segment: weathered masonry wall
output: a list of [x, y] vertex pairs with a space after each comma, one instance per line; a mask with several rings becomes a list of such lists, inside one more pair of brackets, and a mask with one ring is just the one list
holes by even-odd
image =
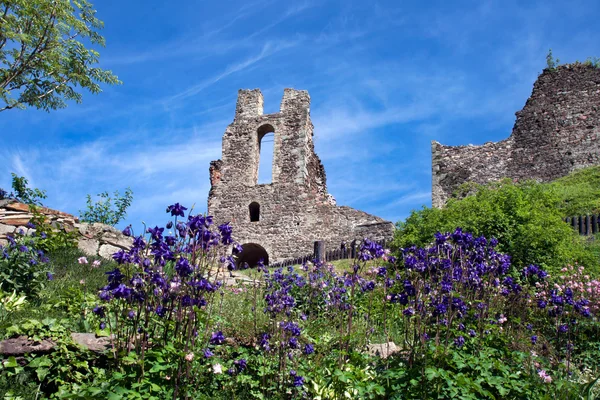
[[[310, 97], [306, 91], [285, 89], [279, 112], [271, 114], [263, 114], [263, 98], [259, 89], [239, 91], [234, 122], [227, 127], [223, 138], [222, 159], [210, 163], [211, 188], [208, 200], [208, 212], [219, 222], [232, 222], [235, 238], [242, 244], [256, 244], [266, 252], [271, 262], [311, 253], [315, 240], [321, 240], [338, 245], [343, 240], [354, 238], [391, 239], [394, 228], [393, 223], [353, 208], [336, 206], [333, 197], [327, 193], [325, 169], [314, 150], [313, 135], [313, 125], [310, 118]], [[272, 173], [272, 182], [268, 184], [257, 184], [261, 140], [264, 134], [274, 132], [274, 143]], [[250, 204], [258, 208], [258, 221], [251, 221]]]
[[[109, 259], [116, 252], [121, 249], [129, 250], [132, 244], [132, 239], [123, 235], [117, 228], [98, 223], [91, 224], [79, 222], [78, 218], [63, 212], [39, 206], [38, 211], [46, 217], [46, 221], [57, 228], [62, 228], [68, 231], [73, 231], [77, 232], [78, 247], [86, 254], [90, 256], [100, 256]], [[34, 215], [29, 211], [29, 206], [11, 199], [2, 199], [0, 203], [0, 245], [6, 246], [8, 244], [7, 235], [14, 235], [16, 231], [22, 230], [24, 234], [30, 234], [34, 229], [26, 227]]]
[[507, 177], [517, 180], [530, 179], [549, 181], [566, 175], [576, 169], [600, 164], [600, 68], [580, 64], [559, 66], [555, 71], [544, 70], [535, 83], [532, 94], [521, 111], [516, 113], [516, 120], [511, 136], [505, 140], [494, 143], [490, 142], [480, 146], [445, 146], [435, 141], [432, 142], [432, 205], [440, 208], [460, 184], [467, 182], [485, 183]]

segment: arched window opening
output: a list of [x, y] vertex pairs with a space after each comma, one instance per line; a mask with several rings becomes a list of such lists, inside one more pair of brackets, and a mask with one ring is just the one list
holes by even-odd
[[260, 205], [256, 202], [252, 202], [249, 206], [250, 220], [251, 222], [255, 222], [259, 221], [260, 217]]
[[242, 251], [236, 255], [236, 264], [240, 269], [243, 263], [247, 263], [249, 267], [254, 267], [262, 260], [265, 266], [269, 264], [269, 256], [266, 250], [261, 246], [255, 243], [249, 243], [242, 245]]
[[273, 179], [273, 172], [272, 174], [274, 157], [274, 141], [275, 137], [274, 133], [274, 129], [271, 125], [267, 124], [262, 126], [258, 129], [259, 155], [259, 159], [257, 177], [257, 184], [265, 184], [272, 183]]

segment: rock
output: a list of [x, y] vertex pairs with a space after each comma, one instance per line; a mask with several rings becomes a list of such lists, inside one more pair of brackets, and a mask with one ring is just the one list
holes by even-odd
[[0, 342], [0, 354], [11, 356], [21, 355], [29, 353], [49, 353], [55, 345], [55, 343], [49, 339], [45, 339], [39, 342], [31, 340], [26, 336], [20, 336], [18, 337], [4, 340]]
[[111, 342], [109, 337], [98, 337], [93, 333], [71, 333], [72, 340], [81, 346], [91, 351], [98, 352], [102, 352], [110, 348], [111, 348]]
[[112, 260], [112, 255], [122, 249], [119, 249], [121, 248], [108, 244], [104, 244], [100, 246], [98, 253], [98, 255], [106, 259], [108, 259]]
[[0, 224], [0, 236], [4, 236], [8, 233], [12, 233], [15, 231], [15, 227], [10, 225]]
[[30, 220], [30, 218], [5, 218], [7, 217], [0, 219], [0, 222], [7, 225], [18, 226], [24, 226], [28, 224]]
[[28, 212], [29, 212], [29, 205], [22, 203], [17, 202], [13, 202], [13, 203], [5, 205], [5, 208], [9, 210]]
[[133, 239], [129, 237], [123, 235], [119, 232], [118, 234], [113, 232], [107, 232], [102, 235], [100, 240], [102, 244], [106, 243], [123, 249], [130, 249], [133, 243]]
[[369, 344], [367, 353], [373, 356], [378, 356], [385, 359], [391, 355], [400, 351], [400, 349], [396, 346], [394, 342], [386, 342], [388, 343], [374, 344]]
[[78, 248], [84, 253], [89, 256], [95, 256], [98, 254], [99, 246], [99, 241], [94, 239], [89, 239], [81, 238], [78, 242]]

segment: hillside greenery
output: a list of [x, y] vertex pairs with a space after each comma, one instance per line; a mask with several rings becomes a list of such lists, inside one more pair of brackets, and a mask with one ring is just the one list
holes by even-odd
[[413, 211], [405, 221], [398, 223], [394, 244], [396, 248], [405, 248], [412, 245], [423, 246], [430, 243], [435, 232], [450, 232], [459, 227], [477, 236], [495, 237], [500, 243], [500, 249], [513, 257], [513, 266], [522, 267], [532, 264], [541, 265], [554, 273], [567, 263], [580, 262], [595, 271], [599, 271], [600, 247], [598, 240], [579, 236], [563, 219], [568, 216], [598, 213], [600, 209], [600, 166], [581, 170], [551, 183], [541, 183], [530, 181], [516, 183], [509, 180], [483, 185], [470, 183], [462, 185], [442, 209], [424, 207], [420, 210]]

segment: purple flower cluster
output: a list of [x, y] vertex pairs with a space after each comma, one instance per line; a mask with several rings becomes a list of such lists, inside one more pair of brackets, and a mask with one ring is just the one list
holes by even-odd
[[[116, 336], [125, 343], [135, 343], [138, 348], [149, 342], [166, 341], [177, 344], [186, 349], [195, 342], [199, 332], [206, 331], [201, 325], [204, 321], [199, 314], [206, 313], [206, 306], [220, 288], [219, 274], [214, 271], [215, 260], [219, 260], [230, 245], [236, 245], [232, 238], [232, 230], [228, 223], [214, 227], [212, 216], [190, 215], [184, 220], [187, 208], [177, 202], [166, 209], [175, 220], [175, 224], [171, 222], [165, 227], [148, 227], [144, 235], [134, 236], [131, 227], [124, 228], [124, 234], [132, 237], [132, 247], [127, 251], [121, 250], [112, 255], [118, 266], [107, 273], [107, 284], [99, 290], [100, 304], [93, 309], [102, 326], [109, 322], [116, 321], [110, 328], [123, 330]], [[220, 345], [226, 340], [222, 331], [214, 331], [210, 337], [199, 338], [203, 344]], [[214, 354], [206, 347], [203, 356], [209, 358]], [[245, 361], [237, 367], [240, 371], [245, 368]], [[141, 340], [133, 338], [142, 333]], [[175, 227], [174, 234], [168, 230]]]
[[[507, 296], [516, 296], [524, 290], [519, 282], [507, 275], [511, 266], [510, 257], [496, 251], [497, 241], [493, 239], [488, 241], [485, 237], [475, 237], [459, 228], [452, 233], [436, 233], [434, 244], [428, 248], [409, 247], [401, 250], [398, 266], [392, 285], [386, 284], [389, 289], [388, 299], [390, 303], [401, 306], [403, 315], [407, 317], [419, 316], [431, 327], [442, 326], [447, 329], [453, 329], [454, 323], [461, 332], [466, 330], [466, 324], [477, 325], [487, 313], [488, 306], [484, 300], [497, 293]], [[527, 270], [527, 274], [535, 274], [542, 280], [547, 274], [536, 266], [531, 266]], [[461, 348], [464, 344], [464, 337], [458, 336], [455, 340], [455, 345]], [[475, 336], [475, 330], [469, 329], [469, 336]]]

